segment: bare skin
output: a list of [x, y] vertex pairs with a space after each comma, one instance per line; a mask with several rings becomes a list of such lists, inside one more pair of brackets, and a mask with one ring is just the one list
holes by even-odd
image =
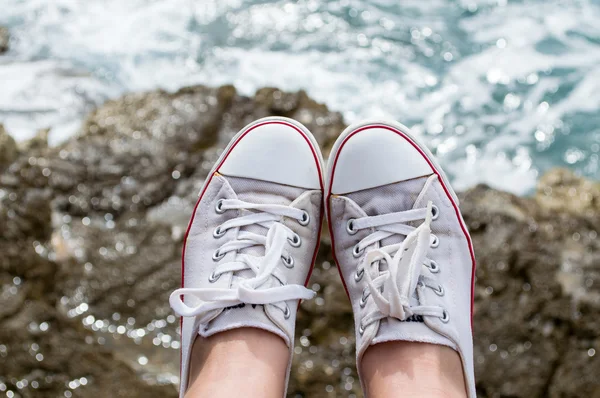
[[362, 364], [365, 385], [369, 398], [405, 397], [432, 398], [463, 398], [467, 395], [460, 357], [457, 352], [448, 347], [430, 344], [398, 341], [373, 345], [367, 349], [363, 357]]
[[289, 351], [284, 341], [279, 336], [263, 330], [254, 328], [242, 328], [219, 333], [208, 338], [197, 337], [192, 350], [191, 367], [189, 377], [189, 388], [185, 394], [186, 398], [228, 398], [239, 395], [249, 398], [280, 398], [284, 396], [286, 371], [289, 358]]
[[[284, 395], [286, 371], [289, 357], [289, 351], [283, 340], [279, 337], [269, 332], [253, 328], [242, 328], [220, 333], [208, 338], [197, 337], [192, 350], [191, 367], [189, 377], [189, 387], [186, 393], [186, 398], [198, 398], [202, 397], [227, 398], [242, 392], [246, 398], [280, 398]], [[461, 361], [457, 352], [448, 347], [430, 344], [397, 341], [379, 344], [369, 347], [365, 353], [362, 362], [364, 382], [369, 398], [389, 398], [399, 396], [425, 398], [462, 398], [467, 397]]]

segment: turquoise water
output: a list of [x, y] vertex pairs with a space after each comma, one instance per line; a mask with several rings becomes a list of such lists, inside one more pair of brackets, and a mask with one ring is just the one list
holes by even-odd
[[8, 26], [14, 36], [9, 53], [0, 57], [0, 120], [18, 140], [32, 136], [38, 128], [52, 127], [52, 143], [60, 142], [76, 130], [82, 116], [97, 104], [128, 91], [139, 91], [160, 87], [173, 90], [184, 85], [233, 83], [245, 95], [266, 84], [290, 90], [305, 89], [313, 97], [344, 113], [348, 121], [382, 117], [397, 119], [410, 127], [432, 147], [459, 190], [480, 182], [521, 194], [531, 192], [540, 173], [554, 166], [565, 166], [592, 178], [599, 178], [600, 128], [600, 0], [570, 1], [438, 1], [342, 0], [329, 1], [171, 0], [90, 0], [79, 2], [67, 0], [0, 0], [0, 25]]

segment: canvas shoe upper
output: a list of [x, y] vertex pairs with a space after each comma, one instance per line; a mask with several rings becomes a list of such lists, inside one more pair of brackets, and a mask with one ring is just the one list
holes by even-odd
[[438, 344], [454, 348], [461, 356], [469, 397], [475, 397], [471, 319], [472, 314], [473, 275], [475, 263], [471, 241], [458, 207], [458, 201], [444, 174], [426, 148], [409, 135], [408, 129], [397, 123], [368, 122], [349, 127], [338, 139], [331, 153], [326, 186], [326, 206], [335, 257], [355, 315], [358, 374], [362, 357], [369, 345], [398, 340]]
[[235, 136], [214, 167], [203, 187], [190, 222], [184, 243], [182, 270], [182, 287], [171, 294], [170, 303], [175, 312], [182, 316], [182, 352], [180, 396], [186, 391], [190, 351], [197, 334], [207, 337], [223, 331], [244, 327], [255, 327], [269, 331], [283, 338], [290, 350], [289, 372], [293, 350], [296, 312], [300, 300], [312, 298], [315, 293], [305, 287], [310, 275], [318, 246], [322, 214], [322, 158], [314, 137], [301, 124], [286, 118], [264, 118], [247, 126]]

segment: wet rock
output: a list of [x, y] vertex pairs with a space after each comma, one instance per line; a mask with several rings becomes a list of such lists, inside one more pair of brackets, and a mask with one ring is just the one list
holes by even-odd
[[[589, 383], [591, 373], [600, 371], [600, 362], [591, 360], [587, 350], [600, 344], [594, 313], [600, 310], [600, 245], [597, 236], [599, 217], [597, 212], [588, 213], [588, 202], [582, 207], [557, 204], [569, 201], [572, 196], [559, 185], [554, 185], [551, 205], [546, 206], [547, 198], [520, 198], [482, 186], [477, 187], [462, 195], [462, 207], [474, 241], [478, 262], [475, 304], [475, 357], [478, 391], [481, 396], [509, 396], [520, 397], [543, 396], [594, 396], [600, 386], [598, 382]], [[579, 187], [579, 193], [593, 203], [600, 198], [596, 190], [597, 184], [578, 178], [566, 171], [554, 171], [572, 184]], [[548, 186], [546, 181], [555, 179], [551, 175], [542, 179], [540, 189]], [[572, 370], [578, 368], [585, 369], [585, 373]]]
[[10, 34], [7, 28], [0, 26], [0, 54], [4, 53], [4, 52], [8, 51], [9, 47]]
[[[288, 93], [272, 88], [260, 89], [253, 98], [239, 95], [231, 85], [218, 88], [194, 86], [171, 93], [160, 91], [127, 95], [107, 103], [88, 116], [78, 135], [59, 147], [49, 148], [42, 142], [25, 146], [0, 173], [0, 387], [21, 396], [128, 397], [175, 397], [179, 364], [178, 320], [168, 307], [168, 294], [180, 284], [180, 257], [183, 235], [199, 189], [210, 168], [232, 136], [248, 122], [269, 115], [291, 116], [305, 123], [325, 149], [345, 127], [341, 116], [308, 98], [304, 92]], [[598, 185], [559, 169], [542, 178], [535, 198], [521, 198], [480, 185], [461, 195], [463, 211], [474, 240], [478, 263], [475, 303], [475, 356], [478, 394], [483, 397], [570, 397], [599, 395], [599, 353], [600, 271]], [[296, 350], [288, 396], [362, 396], [354, 362], [353, 316], [332, 258], [329, 238], [325, 232], [310, 286], [319, 293], [316, 299], [302, 303], [298, 316]]]
[[[178, 320], [168, 306], [168, 294], [180, 284], [180, 257], [183, 235], [200, 186], [214, 162], [232, 136], [248, 122], [274, 113], [267, 97], [279, 97], [276, 92], [255, 97], [240, 96], [232, 86], [213, 88], [196, 86], [169, 93], [161, 91], [128, 95], [106, 103], [88, 116], [78, 135], [59, 147], [47, 148], [46, 130], [22, 146], [20, 156], [13, 152], [0, 179], [0, 274], [2, 301], [10, 304], [0, 306], [0, 355], [11, 358], [9, 362], [0, 362], [0, 385], [23, 396], [64, 396], [65, 391], [75, 396], [175, 396], [179, 364]], [[284, 95], [296, 98], [292, 106], [285, 109], [291, 115], [301, 115], [323, 144], [344, 127], [341, 116], [297, 93]], [[25, 328], [25, 333], [14, 333], [19, 328]]]
[[91, 331], [75, 327], [69, 320], [65, 319], [52, 307], [41, 301], [32, 301], [27, 304], [13, 317], [3, 322], [0, 331], [0, 354], [2, 358], [3, 378], [0, 382], [7, 391], [12, 391], [22, 397], [54, 397], [59, 396], [70, 397], [93, 396], [108, 397], [161, 396], [175, 396], [172, 385], [150, 385], [137, 375], [136, 371], [119, 360], [112, 349], [106, 346], [105, 339], [94, 335]]

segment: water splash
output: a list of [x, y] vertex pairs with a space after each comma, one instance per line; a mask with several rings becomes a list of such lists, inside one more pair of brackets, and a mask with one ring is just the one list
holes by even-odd
[[510, 1], [506, 0], [416, 1], [317, 0], [287, 1], [225, 0], [155, 2], [150, 0], [73, 2], [62, 0], [50, 3], [39, 0], [6, 0], [0, 23], [10, 27], [13, 38], [10, 52], [0, 58], [0, 120], [18, 140], [32, 136], [36, 129], [51, 126], [51, 142], [59, 142], [75, 132], [83, 115], [94, 106], [121, 93], [160, 87], [173, 90], [184, 85], [233, 83], [243, 93], [252, 94], [256, 88], [267, 85], [291, 90], [306, 89], [310, 95], [345, 114], [347, 120], [383, 117], [401, 120], [433, 147], [459, 189], [481, 182], [518, 193], [530, 192], [539, 173], [553, 166], [566, 166], [592, 178], [599, 175], [600, 125], [600, 7], [595, 0]]

